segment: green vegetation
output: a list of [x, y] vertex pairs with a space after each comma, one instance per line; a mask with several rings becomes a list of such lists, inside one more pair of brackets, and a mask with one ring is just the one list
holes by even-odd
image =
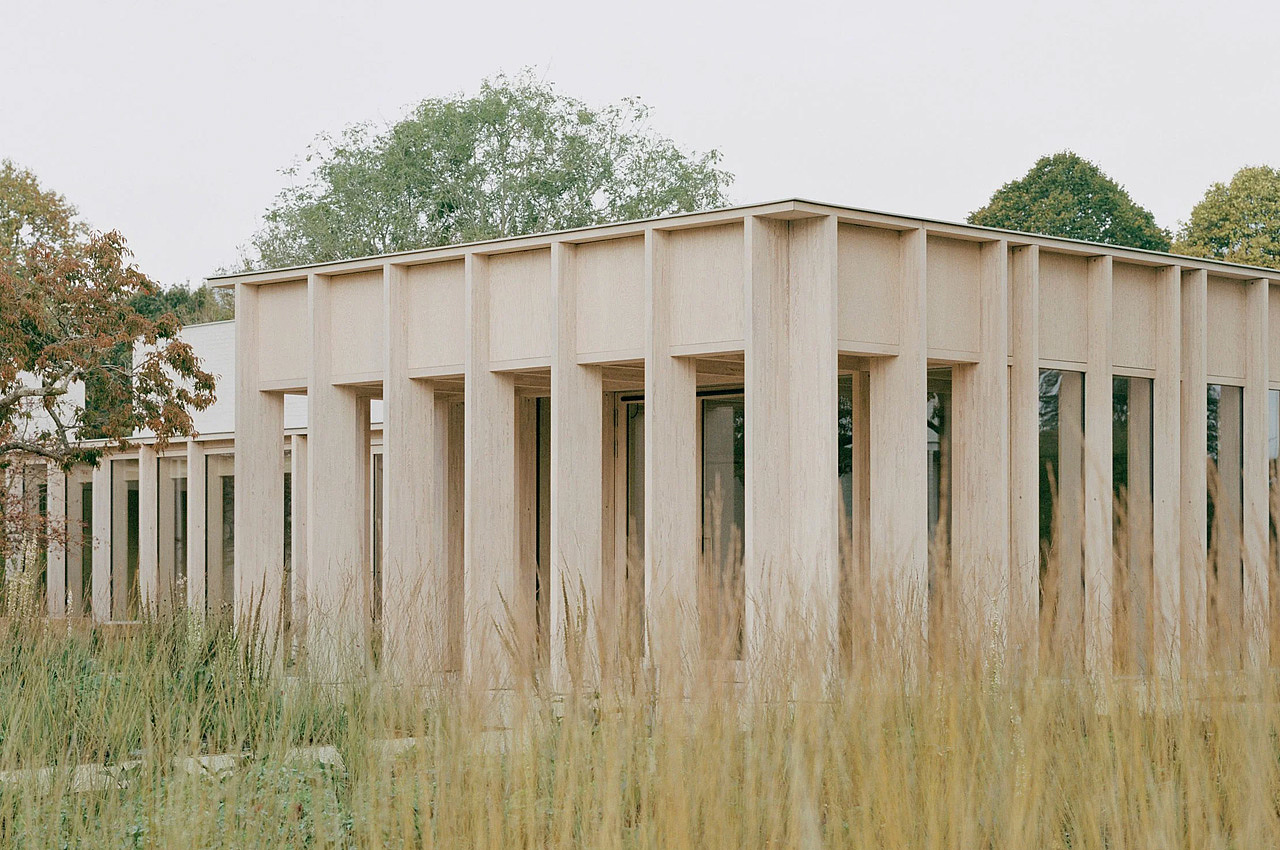
[[1202, 201], [1193, 208], [1190, 218], [1181, 228], [1174, 249], [1178, 253], [1270, 268], [1280, 267], [1280, 171], [1266, 166], [1241, 168], [1227, 184], [1215, 183], [1207, 191]]
[[1101, 171], [1098, 166], [1068, 150], [1040, 158], [1023, 178], [1007, 183], [993, 194], [987, 205], [970, 214], [968, 220], [971, 224], [1166, 252], [1170, 245], [1169, 234], [1157, 226], [1152, 213], [1136, 204], [1125, 189]]
[[405, 118], [387, 128], [371, 124], [351, 125], [338, 137], [320, 136], [303, 162], [284, 171], [291, 182], [266, 213], [264, 227], [254, 235], [246, 267], [280, 267], [650, 217], [722, 206], [733, 175], [719, 168], [720, 152], [689, 153], [649, 128], [649, 108], [633, 97], [596, 110], [526, 71], [514, 77], [498, 76], [483, 82], [477, 95], [424, 99]]

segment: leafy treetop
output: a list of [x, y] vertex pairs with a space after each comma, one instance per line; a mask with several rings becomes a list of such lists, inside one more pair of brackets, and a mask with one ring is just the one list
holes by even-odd
[[1269, 268], [1280, 268], [1280, 170], [1265, 166], [1241, 168], [1227, 184], [1214, 183], [1191, 212], [1190, 218], [1180, 229], [1174, 250], [1183, 254]]
[[689, 153], [648, 127], [649, 108], [633, 98], [595, 110], [526, 72], [513, 77], [500, 76], [484, 81], [477, 95], [425, 99], [404, 119], [385, 129], [367, 123], [351, 126], [338, 137], [320, 136], [305, 159], [315, 166], [304, 176], [302, 163], [283, 172], [298, 182], [283, 191], [265, 215], [264, 226], [252, 237], [252, 256], [245, 257], [245, 268], [286, 266], [569, 228], [723, 206], [732, 175], [720, 168], [720, 152]]
[[1023, 178], [1007, 183], [994, 193], [987, 205], [969, 215], [968, 221], [973, 224], [1116, 245], [1163, 251], [1170, 248], [1169, 234], [1158, 226], [1151, 212], [1136, 204], [1125, 189], [1103, 173], [1097, 165], [1068, 150], [1040, 158]]

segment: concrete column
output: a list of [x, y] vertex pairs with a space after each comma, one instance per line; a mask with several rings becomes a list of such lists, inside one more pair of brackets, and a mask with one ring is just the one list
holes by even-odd
[[871, 577], [875, 626], [893, 630], [877, 640], [885, 649], [897, 649], [909, 665], [919, 662], [927, 640], [928, 578], [927, 390], [926, 279], [927, 234], [923, 228], [900, 234], [899, 275], [896, 285], [899, 301], [899, 354], [874, 360], [871, 367]]
[[980, 318], [978, 363], [953, 369], [956, 411], [953, 447], [955, 462], [953, 474], [955, 515], [952, 543], [952, 564], [963, 632], [977, 642], [973, 650], [1003, 655], [1009, 590], [1010, 490], [999, 484], [1009, 480], [1009, 442], [995, 438], [1009, 424], [1008, 245], [1002, 240], [981, 245], [979, 291]]
[[1086, 669], [1093, 675], [1109, 674], [1113, 669], [1113, 589], [1114, 567], [1113, 442], [1113, 399], [1111, 342], [1112, 278], [1112, 257], [1104, 256], [1090, 259], [1088, 270], [1088, 342], [1085, 384], [1085, 485], [1084, 540], [1085, 605], [1084, 616]]
[[112, 590], [111, 586], [112, 570], [112, 488], [110, 458], [102, 459], [92, 474], [93, 511], [92, 534], [92, 607], [93, 619], [98, 622], [109, 622], [112, 618]]
[[235, 489], [234, 494], [235, 528], [234, 551], [234, 614], [241, 627], [256, 628], [261, 639], [276, 640], [281, 622], [284, 542], [283, 492], [284, 462], [282, 445], [283, 429], [283, 395], [260, 391], [258, 363], [260, 347], [257, 287], [241, 283], [235, 287], [236, 311], [235, 406], [236, 442], [234, 460]]
[[1085, 592], [1082, 588], [1085, 578], [1085, 516], [1087, 448], [1083, 431], [1086, 404], [1085, 375], [1079, 372], [1062, 371], [1057, 398], [1059, 403], [1057, 525], [1053, 547], [1056, 558], [1056, 604], [1052, 624], [1054, 636], [1051, 651], [1055, 663], [1074, 675], [1085, 668]]
[[1181, 339], [1182, 369], [1181, 394], [1181, 536], [1182, 658], [1184, 670], [1203, 671], [1208, 661], [1207, 598], [1207, 273], [1203, 270], [1192, 270], [1181, 275]]
[[578, 365], [576, 279], [574, 265], [574, 246], [556, 241], [552, 246], [552, 276], [555, 302], [554, 319], [555, 355], [552, 362], [550, 416], [551, 497], [550, 548], [551, 657], [553, 681], [561, 688], [575, 680], [590, 682], [598, 677], [601, 665], [608, 665], [616, 652], [617, 608], [606, 602], [605, 589], [612, 586], [612, 576], [605, 576], [603, 498], [604, 395], [600, 368]]
[[368, 556], [367, 472], [368, 464], [369, 404], [351, 388], [333, 384], [330, 278], [312, 273], [309, 278], [308, 293], [311, 335], [308, 383], [308, 448], [307, 595], [307, 620], [308, 660], [315, 675], [330, 680], [362, 668], [367, 658], [370, 617], [370, 564]]
[[46, 597], [48, 614], [52, 617], [64, 617], [67, 613], [67, 576], [68, 570], [67, 549], [69, 526], [67, 519], [67, 476], [56, 463], [50, 462], [46, 464], [46, 533], [47, 537], [46, 554]]
[[159, 503], [158, 482], [158, 461], [154, 447], [147, 445], [139, 445], [139, 541], [138, 574], [141, 611], [153, 611], [165, 597], [161, 590], [158, 554]]
[[744, 553], [746, 612], [745, 626], [747, 655], [759, 654], [772, 640], [792, 634], [787, 615], [799, 600], [791, 568], [792, 482], [798, 475], [791, 464], [790, 373], [790, 277], [789, 268], [791, 235], [788, 222], [747, 216], [745, 223], [746, 280], [744, 314], [747, 318], [745, 346], [746, 490]]
[[1181, 518], [1182, 496], [1180, 492], [1182, 427], [1181, 270], [1175, 265], [1159, 271], [1156, 307], [1156, 369], [1153, 383], [1152, 498], [1152, 598], [1154, 670], [1165, 676], [1178, 675], [1181, 664]]
[[789, 557], [785, 563], [786, 578], [773, 592], [794, 588], [797, 604], [808, 613], [819, 648], [835, 649], [837, 636], [839, 587], [838, 560], [840, 509], [838, 466], [838, 303], [838, 219], [834, 216], [796, 220], [790, 223], [788, 365], [787, 369], [790, 458], [791, 519]]
[[409, 341], [416, 330], [407, 303], [405, 268], [386, 263], [384, 267], [385, 349], [383, 452], [384, 500], [383, 529], [383, 600], [384, 658], [400, 676], [416, 679], [441, 669], [445, 650], [446, 599], [444, 473], [437, 461], [437, 443], [445, 437], [439, 433], [434, 390], [430, 383], [409, 378]]
[[673, 672], [698, 662], [702, 654], [698, 626], [698, 574], [700, 567], [701, 515], [698, 470], [696, 368], [694, 360], [670, 355], [671, 304], [670, 281], [664, 249], [666, 234], [651, 228], [645, 233], [645, 587], [646, 626], [650, 657]]
[[203, 617], [207, 609], [206, 577], [207, 481], [206, 456], [204, 444], [193, 440], [187, 443], [187, 584], [186, 593], [187, 603], [192, 612]]
[[294, 638], [301, 645], [305, 645], [305, 634], [307, 618], [308, 554], [307, 548], [308, 529], [308, 437], [302, 434], [295, 434], [290, 437], [291, 491], [291, 569], [292, 573], [291, 592], [291, 618]]
[[529, 668], [534, 661], [534, 590], [531, 582], [521, 582], [518, 515], [516, 509], [516, 400], [512, 376], [490, 370], [490, 323], [487, 257], [468, 253], [466, 260], [466, 310], [469, 333], [465, 367], [465, 425], [464, 660], [466, 673], [475, 682], [497, 688], [512, 685], [512, 672]]
[[1245, 385], [1243, 391], [1243, 621], [1243, 656], [1246, 666], [1264, 667], [1268, 664], [1270, 608], [1268, 579], [1269, 563], [1270, 492], [1268, 442], [1269, 280], [1259, 279], [1245, 284], [1247, 291], [1247, 324], [1245, 330]]
[[1013, 249], [1009, 286], [1010, 334], [1009, 344], [1012, 360], [1009, 377], [1009, 498], [1010, 502], [1009, 645], [1012, 660], [1026, 670], [1035, 670], [1039, 654], [1039, 571], [1040, 567], [1039, 488], [1039, 248], [1033, 245]]

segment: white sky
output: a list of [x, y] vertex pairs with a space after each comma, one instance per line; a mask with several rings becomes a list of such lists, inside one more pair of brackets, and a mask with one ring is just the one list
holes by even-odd
[[423, 97], [475, 90], [482, 77], [529, 66], [593, 106], [636, 94], [654, 108], [653, 126], [688, 148], [720, 148], [736, 178], [731, 200], [743, 203], [795, 196], [935, 218], [960, 219], [1042, 154], [1068, 148], [1098, 162], [1166, 227], [1174, 227], [1211, 184], [1247, 164], [1280, 165], [1280, 3], [1273, 2], [911, 2], [851, 3], [779, 2], [495, 2], [487, 4], [386, 2], [73, 2], [0, 0], [0, 157], [12, 158], [69, 198], [95, 227], [122, 230], [144, 270], [163, 283], [198, 280], [234, 260], [284, 181], [278, 170], [303, 154], [314, 135], [366, 119], [393, 120]]

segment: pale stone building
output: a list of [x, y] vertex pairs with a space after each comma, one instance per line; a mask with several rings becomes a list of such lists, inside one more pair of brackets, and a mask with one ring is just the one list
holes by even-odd
[[768, 204], [214, 279], [236, 291], [236, 320], [185, 331], [221, 381], [220, 402], [199, 418], [200, 438], [113, 456], [96, 470], [36, 475], [51, 514], [84, 523], [95, 544], [52, 545], [48, 555], [48, 611], [118, 621], [158, 603], [282, 619], [313, 650], [362, 653], [376, 643], [387, 661], [432, 670], [470, 669], [511, 650], [562, 671], [574, 662], [564, 640], [586, 614], [587, 649], [643, 656], [669, 646], [733, 662], [801, 607], [834, 641], [868, 628], [869, 612], [890, 612], [925, 635], [944, 583], [962, 614], [1003, 649], [1033, 658], [1044, 642], [1076, 651], [1089, 670], [1169, 671], [1215, 658], [1266, 664], [1273, 643], [1271, 483], [1280, 442], [1280, 314], [1277, 271], [791, 200]]

